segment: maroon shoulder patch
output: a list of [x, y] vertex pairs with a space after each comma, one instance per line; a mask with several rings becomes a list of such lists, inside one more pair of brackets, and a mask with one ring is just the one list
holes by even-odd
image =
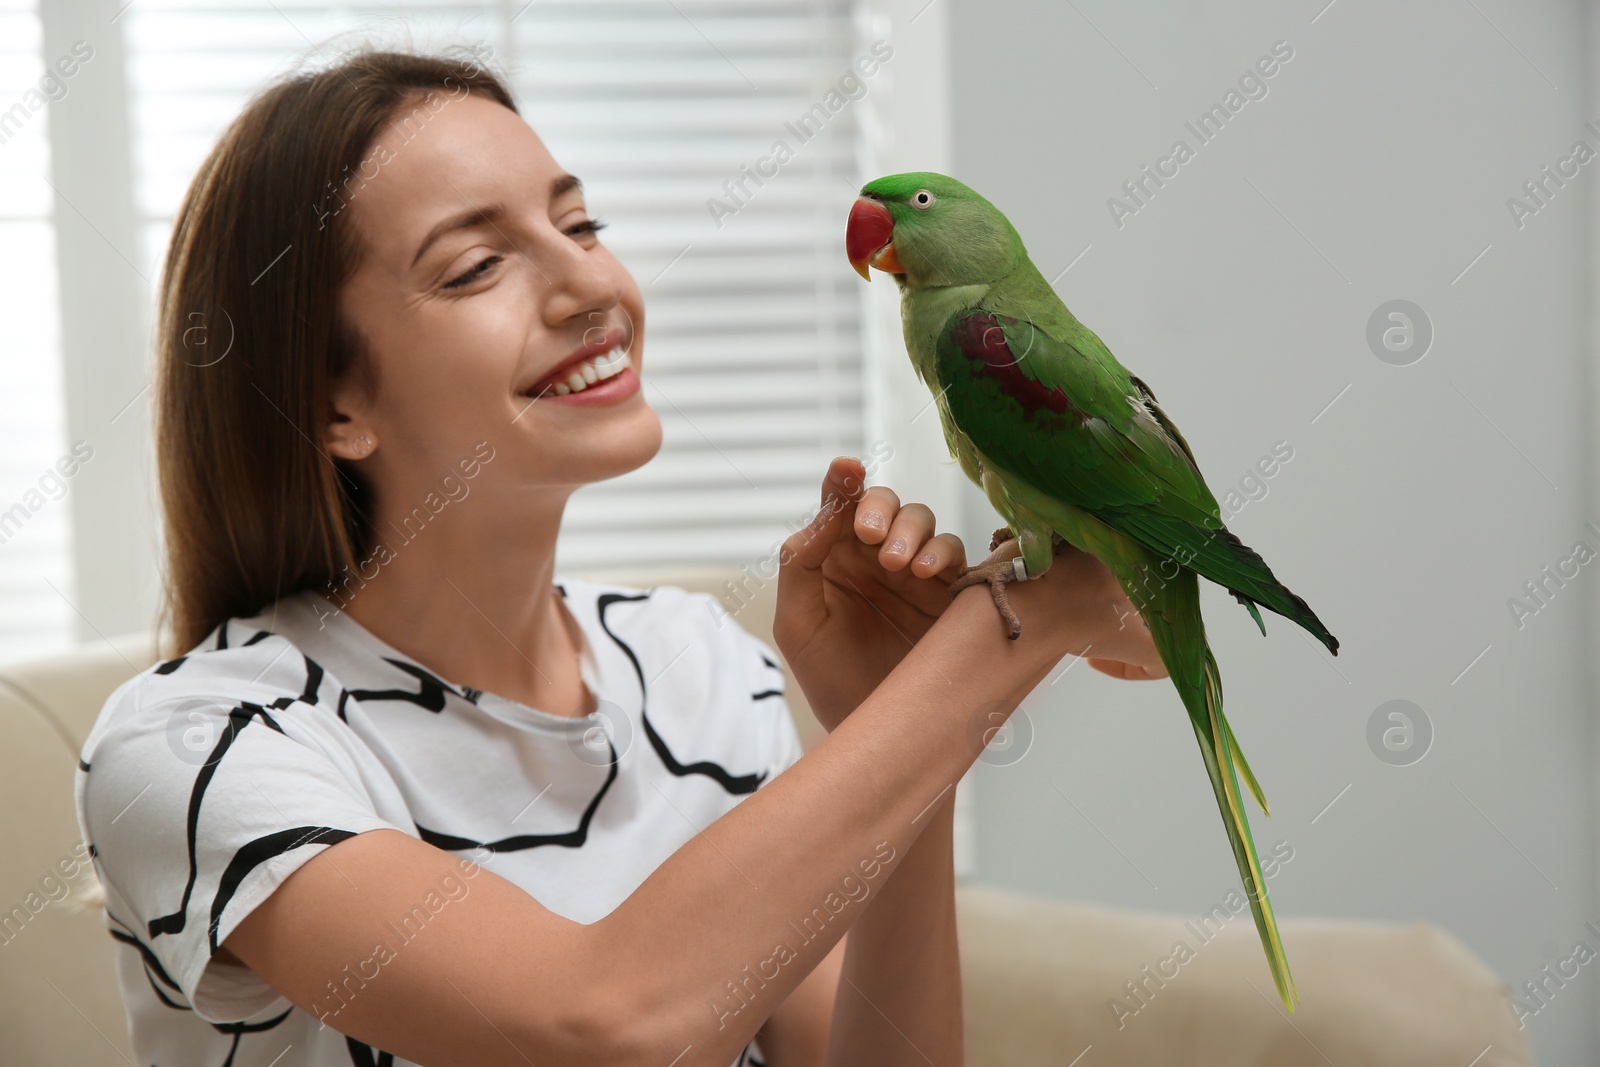
[[1046, 410], [1059, 414], [1071, 413], [1081, 419], [1082, 415], [1064, 391], [1046, 386], [1024, 373], [1019, 365], [1028, 357], [1028, 352], [1014, 353], [1001, 326], [1015, 326], [1018, 321], [982, 312], [963, 315], [951, 331], [952, 338], [965, 357], [978, 364], [980, 373], [996, 382], [1005, 394], [1014, 399], [1028, 412]]

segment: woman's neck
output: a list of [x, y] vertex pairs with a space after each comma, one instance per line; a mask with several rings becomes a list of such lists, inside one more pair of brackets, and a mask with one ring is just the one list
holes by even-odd
[[578, 716], [592, 711], [579, 666], [580, 635], [553, 587], [555, 546], [565, 502], [565, 494], [513, 516], [486, 500], [477, 508], [470, 497], [444, 506], [437, 514], [377, 507], [374, 546], [360, 567], [364, 584], [347, 602], [346, 613], [381, 640], [450, 681], [484, 690], [553, 714]]

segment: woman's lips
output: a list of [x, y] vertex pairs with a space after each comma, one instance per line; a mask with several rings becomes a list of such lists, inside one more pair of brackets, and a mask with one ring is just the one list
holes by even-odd
[[619, 402], [639, 392], [641, 380], [630, 363], [625, 363], [621, 370], [610, 377], [578, 391], [561, 394], [552, 390], [539, 398], [540, 402], [582, 406], [601, 406]]
[[[593, 329], [585, 333], [585, 343], [531, 385], [522, 390], [523, 395], [531, 397], [554, 393], [557, 383], [567, 382], [577, 373], [579, 385], [594, 384], [589, 379], [596, 375], [604, 377], [605, 373], [601, 365], [611, 361], [609, 357], [620, 354], [625, 360], [628, 346], [628, 332], [618, 327], [602, 332]], [[593, 371], [586, 372], [582, 369], [584, 364], [596, 365]], [[573, 391], [581, 390], [568, 384]]]
[[616, 328], [587, 344], [565, 360], [522, 394], [533, 399], [590, 405], [612, 403], [638, 392], [639, 378], [624, 347], [625, 332]]

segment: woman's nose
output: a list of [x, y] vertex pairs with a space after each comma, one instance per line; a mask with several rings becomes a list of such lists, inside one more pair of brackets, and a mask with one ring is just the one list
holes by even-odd
[[571, 242], [551, 260], [545, 272], [549, 277], [551, 291], [545, 303], [546, 316], [552, 325], [569, 321], [588, 312], [609, 310], [620, 302], [622, 289], [617, 273], [620, 268], [607, 256], [597, 255]]

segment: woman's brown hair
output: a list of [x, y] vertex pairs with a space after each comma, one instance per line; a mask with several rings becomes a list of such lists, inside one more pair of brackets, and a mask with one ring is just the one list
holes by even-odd
[[475, 92], [516, 111], [505, 85], [479, 63], [481, 50], [466, 58], [369, 51], [274, 84], [252, 99], [221, 137], [194, 179], [177, 217], [163, 273], [158, 314], [156, 450], [165, 524], [167, 624], [179, 652], [191, 648], [228, 617], [249, 616], [290, 592], [327, 587], [369, 541], [364, 487], [357, 474], [322, 449], [333, 384], [349, 377], [370, 391], [378, 387], [362, 338], [340, 318], [339, 292], [356, 267], [362, 250], [346, 212], [351, 201], [449, 102]]

